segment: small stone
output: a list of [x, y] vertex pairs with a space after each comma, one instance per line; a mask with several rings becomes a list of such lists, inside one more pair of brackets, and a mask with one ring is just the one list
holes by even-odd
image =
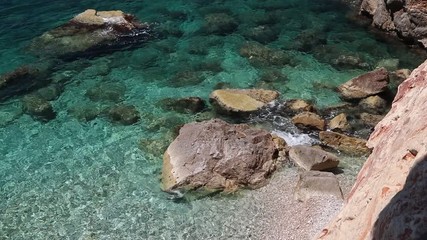
[[292, 122], [298, 127], [305, 128], [321, 130], [325, 130], [326, 122], [323, 118], [316, 114], [311, 112], [302, 112], [292, 118]]
[[109, 119], [113, 122], [122, 123], [120, 124], [126, 125], [130, 125], [135, 123], [139, 121], [140, 117], [139, 113], [135, 107], [131, 105], [116, 105], [109, 109], [107, 114], [108, 114]]
[[381, 68], [370, 72], [366, 73], [354, 78], [343, 84], [338, 87], [338, 89], [344, 99], [360, 99], [383, 92], [388, 88], [389, 78], [388, 72], [385, 68]]
[[318, 148], [307, 146], [300, 145], [296, 145], [291, 148], [289, 152], [289, 158], [293, 161], [300, 167], [308, 171], [313, 170], [320, 170], [318, 171], [331, 169], [337, 167], [339, 163], [338, 157], [331, 153], [325, 151]]
[[313, 197], [320, 196], [332, 196], [340, 199], [344, 199], [342, 191], [339, 185], [339, 181], [334, 174], [329, 172], [311, 171], [300, 173], [297, 185], [295, 191], [294, 195], [296, 200], [304, 202]]
[[349, 123], [348, 124], [347, 116], [345, 113], [341, 113], [339, 114], [329, 121], [329, 128], [334, 131], [339, 131], [344, 132], [350, 130], [351, 127]]
[[300, 112], [304, 111], [311, 112], [315, 112], [315, 109], [313, 105], [306, 101], [301, 99], [293, 99], [295, 100], [290, 100], [285, 103], [288, 109], [294, 112]]

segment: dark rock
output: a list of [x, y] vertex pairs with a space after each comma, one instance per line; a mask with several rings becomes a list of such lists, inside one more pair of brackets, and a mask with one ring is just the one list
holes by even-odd
[[313, 170], [326, 170], [338, 167], [339, 162], [338, 158], [333, 154], [317, 148], [309, 146], [298, 145], [296, 146], [292, 146], [289, 152], [289, 156], [290, 160], [294, 161], [298, 166], [308, 171]]
[[48, 56], [68, 58], [73, 58], [77, 56], [91, 56], [110, 51], [127, 46], [138, 44], [155, 38], [151, 24], [139, 22], [134, 16], [118, 11], [98, 11], [91, 9], [77, 15], [73, 19], [59, 27], [49, 31], [34, 40], [30, 48], [31, 52], [39, 56]]
[[308, 171], [300, 174], [294, 195], [297, 200], [304, 202], [312, 197], [321, 196], [333, 196], [338, 198], [343, 199], [343, 194], [339, 184], [338, 180], [334, 174], [329, 172], [312, 171]]
[[206, 104], [204, 100], [198, 97], [189, 97], [185, 98], [175, 99], [171, 98], [167, 98], [160, 101], [160, 106], [165, 109], [168, 110], [172, 110], [181, 113], [196, 113], [202, 111], [206, 106]]
[[359, 103], [360, 108], [365, 111], [371, 113], [376, 114], [380, 114], [385, 112], [387, 105], [387, 101], [376, 95], [375, 96], [371, 96], [361, 100]]
[[238, 22], [231, 16], [226, 13], [214, 13], [206, 15], [205, 20], [205, 24], [203, 28], [206, 33], [211, 34], [226, 35], [236, 30], [238, 26]]
[[108, 109], [107, 115], [109, 119], [113, 122], [119, 123], [125, 125], [130, 125], [135, 123], [139, 121], [140, 117], [140, 115], [138, 111], [134, 106], [130, 105], [116, 105]]
[[89, 89], [87, 91], [85, 95], [90, 99], [93, 101], [104, 101], [119, 102], [123, 100], [126, 89], [126, 88], [123, 84], [117, 83], [100, 83]]
[[229, 124], [217, 118], [212, 120], [199, 123], [192, 123], [184, 125], [180, 130], [179, 136], [173, 141], [164, 154], [162, 176], [162, 189], [166, 191], [184, 189], [222, 190], [231, 191], [244, 186], [252, 188], [259, 187], [266, 183], [266, 180], [276, 168], [276, 160], [275, 159], [277, 152], [271, 135], [267, 131], [251, 128], [246, 124], [236, 125]]
[[345, 83], [339, 86], [338, 89], [344, 99], [360, 99], [386, 91], [388, 88], [389, 79], [388, 72], [385, 68], [380, 68], [357, 77], [352, 79]]
[[40, 121], [44, 122], [48, 122], [56, 117], [56, 114], [51, 104], [45, 99], [37, 95], [31, 94], [23, 97], [22, 101], [23, 105], [23, 109], [25, 113], [29, 115], [33, 118]]
[[298, 127], [305, 129], [310, 129], [325, 130], [326, 125], [326, 121], [323, 118], [316, 114], [311, 112], [303, 112], [298, 114], [292, 118], [292, 122]]
[[361, 112], [360, 117], [364, 124], [371, 127], [375, 127], [384, 117], [383, 115], [379, 115], [367, 113], [362, 113]]
[[51, 81], [47, 77], [47, 69], [43, 67], [26, 66], [22, 66], [11, 72], [4, 74], [0, 76], [0, 101], [7, 99], [14, 96], [27, 93], [33, 90], [46, 85]]

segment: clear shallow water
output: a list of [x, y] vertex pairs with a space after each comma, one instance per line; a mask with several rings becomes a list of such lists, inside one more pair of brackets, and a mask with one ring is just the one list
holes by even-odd
[[[25, 51], [32, 39], [61, 24], [88, 7], [102, 10], [119, 9], [134, 14], [143, 21], [158, 22], [161, 27], [180, 30], [181, 36], [176, 36], [166, 31], [163, 37], [132, 50], [120, 51], [100, 57], [64, 63], [50, 76], [55, 79], [68, 79], [64, 91], [52, 104], [58, 115], [56, 119], [46, 123], [37, 122], [22, 113], [19, 99], [12, 99], [2, 103], [0, 109], [0, 239], [256, 239], [257, 216], [262, 212], [262, 206], [249, 192], [227, 197], [209, 197], [185, 203], [174, 203], [158, 188], [161, 168], [161, 147], [170, 142], [174, 126], [187, 122], [210, 117], [209, 113], [189, 115], [166, 111], [158, 107], [158, 101], [168, 97], [198, 96], [206, 99], [217, 84], [240, 88], [265, 87], [280, 91], [284, 99], [301, 98], [311, 100], [321, 107], [339, 103], [339, 98], [332, 88], [354, 76], [373, 68], [383, 59], [400, 58], [400, 67], [413, 68], [424, 59], [414, 54], [402, 45], [382, 42], [359, 27], [347, 21], [344, 10], [328, 1], [203, 1], [107, 1], [36, 1], [25, 3], [18, 1], [5, 1], [0, 4], [0, 73], [8, 72], [24, 64], [38, 61]], [[85, 94], [88, 89], [105, 83], [118, 83], [126, 89], [122, 102], [134, 105], [141, 112], [141, 122], [131, 126], [112, 124], [103, 117], [86, 123], [80, 122], [70, 114], [70, 109], [89, 104], [100, 108], [113, 103], [92, 102]], [[277, 39], [266, 44], [270, 49], [283, 51], [292, 58], [293, 64], [280, 66], [254, 66], [238, 53], [242, 45], [251, 39], [245, 37], [248, 30], [259, 25], [270, 13], [276, 19], [268, 27], [277, 32]], [[207, 34], [200, 31], [204, 23], [204, 16], [213, 12], [226, 12], [235, 18], [239, 25], [236, 31], [226, 36]], [[326, 39], [326, 48], [319, 43], [306, 52], [295, 48], [295, 39], [302, 31], [316, 31], [315, 36]], [[334, 67], [328, 56], [336, 57], [340, 55], [358, 55], [369, 66], [365, 69]], [[283, 77], [276, 81], [259, 81], [270, 71], [279, 72]], [[186, 84], [175, 81], [184, 71], [194, 78]]]

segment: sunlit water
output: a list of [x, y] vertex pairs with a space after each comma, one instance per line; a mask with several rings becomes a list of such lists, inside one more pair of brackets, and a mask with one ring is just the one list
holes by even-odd
[[[257, 224], [257, 217], [262, 208], [248, 190], [232, 196], [212, 196], [188, 202], [173, 202], [159, 188], [162, 152], [172, 138], [175, 127], [184, 123], [212, 117], [208, 112], [195, 115], [174, 113], [160, 108], [158, 102], [163, 98], [197, 96], [206, 100], [212, 90], [220, 84], [228, 87], [245, 88], [261, 87], [278, 90], [284, 99], [301, 98], [313, 101], [320, 108], [341, 102], [333, 88], [353, 77], [376, 67], [380, 60], [394, 58], [400, 59], [399, 68], [413, 68], [423, 60], [402, 45], [383, 42], [360, 27], [349, 22], [345, 15], [346, 9], [329, 1], [288, 0], [274, 1], [188, 1], [95, 1], [91, 0], [71, 1], [29, 1], [8, 0], [0, 2], [0, 73], [11, 71], [21, 65], [39, 61], [27, 53], [27, 48], [33, 38], [60, 25], [87, 8], [102, 10], [120, 9], [133, 14], [143, 21], [156, 22], [161, 26], [179, 30], [181, 34], [166, 32], [158, 39], [131, 50], [125, 50], [94, 58], [62, 63], [51, 74], [51, 78], [68, 80], [64, 92], [52, 104], [58, 116], [48, 123], [41, 123], [22, 113], [19, 97], [0, 103], [0, 239], [258, 239], [254, 234]], [[108, 102], [92, 102], [85, 93], [89, 88], [108, 83], [119, 84], [127, 90], [121, 102], [136, 106], [142, 117], [137, 124], [126, 126], [110, 123], [107, 119], [100, 117], [88, 122], [81, 122], [72, 115], [70, 109], [88, 105], [99, 108], [113, 104]], [[274, 31], [277, 37], [262, 43], [274, 50], [282, 50], [292, 58], [292, 64], [280, 66], [256, 66], [240, 55], [239, 51], [243, 44], [251, 40], [246, 33], [251, 29], [263, 24]], [[213, 12], [226, 12], [238, 22], [238, 28], [232, 33], [224, 35], [205, 34], [201, 30], [205, 16]], [[364, 69], [352, 67], [340, 68], [333, 66], [322, 49], [326, 47], [339, 54], [360, 57], [366, 64]], [[311, 30], [324, 41], [306, 51], [295, 46], [295, 40], [301, 32]], [[288, 132], [281, 127], [278, 131], [293, 144], [314, 142], [310, 137]], [[182, 72], [198, 75], [195, 81], [180, 83], [173, 77]], [[267, 71], [276, 71], [283, 76], [276, 81], [261, 81]], [[356, 161], [355, 166], [345, 166], [355, 174], [361, 163]], [[287, 119], [275, 119], [271, 126], [277, 126]], [[268, 14], [274, 17], [274, 21], [262, 23]]]

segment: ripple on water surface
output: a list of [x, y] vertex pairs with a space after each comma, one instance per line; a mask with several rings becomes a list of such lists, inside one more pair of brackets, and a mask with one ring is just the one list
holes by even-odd
[[[26, 52], [32, 39], [61, 24], [86, 8], [95, 8], [100, 10], [119, 9], [134, 14], [143, 21], [157, 22], [162, 37], [137, 48], [119, 51], [92, 59], [79, 59], [72, 62], [60, 62], [49, 75], [54, 81], [65, 82], [64, 91], [52, 104], [57, 114], [56, 119], [46, 123], [39, 122], [22, 113], [20, 99], [12, 99], [0, 104], [0, 239], [257, 239], [258, 219], [264, 208], [263, 203], [253, 196], [256, 192], [245, 191], [228, 197], [218, 196], [208, 197], [188, 202], [173, 202], [158, 188], [161, 169], [161, 154], [174, 135], [174, 128], [184, 123], [210, 117], [209, 113], [193, 115], [166, 111], [158, 105], [162, 99], [196, 96], [206, 99], [212, 90], [221, 86], [244, 88], [268, 88], [278, 90], [284, 99], [301, 98], [313, 101], [319, 108], [341, 102], [334, 88], [352, 77], [374, 68], [382, 59], [399, 59], [399, 68], [414, 68], [422, 59], [399, 43], [385, 43], [346, 19], [344, 8], [333, 1], [197, 1], [73, 1], [69, 2], [36, 0], [26, 3], [19, 1], [0, 2], [0, 73], [8, 72], [21, 65], [37, 61]], [[101, 109], [120, 103], [133, 105], [142, 114], [138, 124], [126, 126], [111, 123], [103, 116], [87, 122], [81, 122], [76, 111], [83, 106], [89, 106], [92, 110]], [[206, 26], [207, 15], [223, 13], [237, 23], [236, 27], [224, 34]], [[89, 89], [98, 89], [103, 85], [119, 89], [124, 93], [101, 101], [87, 93]], [[255, 59], [245, 56], [244, 51], [251, 51], [250, 46], [270, 51], [268, 58]], [[287, 135], [294, 140], [312, 140], [294, 135]], [[360, 166], [361, 162], [349, 167], [355, 173]]]

